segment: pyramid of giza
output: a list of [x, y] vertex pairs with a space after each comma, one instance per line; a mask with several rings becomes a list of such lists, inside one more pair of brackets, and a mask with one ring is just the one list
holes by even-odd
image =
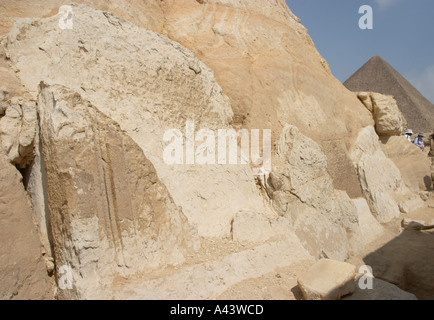
[[394, 96], [400, 109], [406, 118], [409, 126], [414, 131], [432, 132], [434, 128], [434, 105], [430, 102], [407, 80], [379, 55], [372, 58], [349, 78], [344, 84], [349, 90], [356, 92], [364, 91], [373, 92], [377, 92], [382, 94]]

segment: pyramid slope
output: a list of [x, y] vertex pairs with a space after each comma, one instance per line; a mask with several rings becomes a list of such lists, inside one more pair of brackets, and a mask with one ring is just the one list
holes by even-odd
[[430, 102], [408, 81], [389, 64], [382, 58], [378, 56], [372, 58], [347, 80], [344, 84], [350, 91], [364, 91], [377, 92], [383, 94], [394, 96], [398, 103], [398, 105], [407, 120], [409, 127], [415, 131], [433, 132], [434, 126], [434, 105]]

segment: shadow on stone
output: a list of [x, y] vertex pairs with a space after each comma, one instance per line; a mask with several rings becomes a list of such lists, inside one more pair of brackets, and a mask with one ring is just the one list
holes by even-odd
[[296, 286], [294, 286], [291, 290], [291, 291], [293, 294], [296, 300], [304, 300], [303, 297], [302, 293], [298, 285]]
[[364, 262], [373, 268], [373, 273], [375, 277], [394, 284], [403, 290], [415, 294], [419, 300], [430, 300], [434, 299], [434, 231], [403, 230], [402, 234], [374, 252], [368, 255], [364, 258]]
[[433, 182], [431, 177], [429, 176], [425, 176], [424, 179], [424, 183], [426, 187], [426, 191], [430, 191], [433, 190], [432, 187], [431, 188]]

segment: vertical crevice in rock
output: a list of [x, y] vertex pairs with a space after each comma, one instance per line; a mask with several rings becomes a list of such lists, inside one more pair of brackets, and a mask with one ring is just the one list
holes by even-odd
[[47, 272], [51, 275], [54, 269], [54, 260], [53, 256], [54, 248], [54, 242], [51, 225], [50, 213], [48, 203], [46, 167], [41, 144], [39, 115], [37, 114], [35, 141], [34, 142], [34, 150], [35, 158], [32, 165], [22, 170], [24, 185], [30, 196], [33, 206], [33, 210], [38, 228], [43, 251], [44, 258], [47, 268]]
[[34, 164], [34, 162], [29, 165], [24, 167], [25, 168], [16, 167], [22, 176], [23, 179], [22, 180], [23, 185], [26, 191], [28, 190], [28, 185], [32, 168]]
[[108, 219], [110, 223], [110, 229], [112, 237], [116, 259], [117, 265], [121, 267], [125, 266], [125, 261], [123, 253], [124, 251], [124, 247], [122, 241], [122, 235], [121, 230], [119, 224], [118, 213], [117, 215], [118, 208], [116, 198], [116, 193], [113, 178], [114, 180], [112, 167], [107, 148], [107, 144], [103, 143], [102, 153], [103, 174], [105, 191], [107, 203], [107, 213]]

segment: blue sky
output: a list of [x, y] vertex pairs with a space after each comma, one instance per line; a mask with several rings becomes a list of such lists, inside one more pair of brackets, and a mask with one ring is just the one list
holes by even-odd
[[[306, 27], [318, 50], [329, 63], [333, 73], [340, 81], [344, 82], [358, 69], [373, 56], [380, 55], [408, 80], [429, 100], [434, 104], [434, 0], [286, 0], [289, 7], [301, 20], [302, 24]], [[358, 24], [361, 16], [358, 12], [361, 5], [369, 5], [373, 8], [374, 22], [373, 30], [361, 30]]]

